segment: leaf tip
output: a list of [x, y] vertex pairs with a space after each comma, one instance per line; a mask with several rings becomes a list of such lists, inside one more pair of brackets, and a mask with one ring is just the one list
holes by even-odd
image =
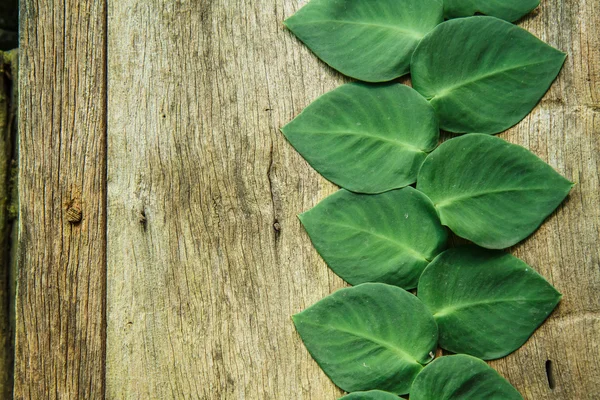
[[307, 212], [305, 212], [297, 214], [297, 217], [300, 222], [304, 225], [304, 221], [305, 215]]
[[308, 219], [310, 210], [296, 215], [301, 224], [307, 232], [308, 234], [309, 232], [307, 226], [309, 223]]
[[563, 294], [557, 290], [557, 304], [561, 302], [563, 298]]
[[295, 31], [294, 33], [294, 28], [296, 24], [296, 19], [298, 18], [296, 14], [294, 14], [290, 16], [282, 21], [283, 26], [289, 31], [293, 34], [296, 35]]
[[566, 52], [561, 51], [563, 50], [558, 50], [561, 55], [562, 55], [563, 61], [567, 59], [565, 58], [568, 58], [568, 53]]
[[289, 123], [288, 123], [283, 126], [279, 128], [279, 130], [283, 135], [287, 137], [286, 130], [287, 132], [287, 128], [289, 125]]
[[292, 314], [290, 317], [295, 327], [299, 334], [300, 334], [300, 331], [299, 330], [302, 323], [303, 315], [304, 311], [302, 311], [295, 314]]

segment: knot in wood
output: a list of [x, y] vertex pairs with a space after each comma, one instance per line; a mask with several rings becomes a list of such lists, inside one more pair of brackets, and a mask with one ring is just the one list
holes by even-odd
[[72, 224], [76, 224], [82, 221], [82, 211], [80, 206], [78, 205], [72, 205], [67, 209], [66, 214], [66, 219]]

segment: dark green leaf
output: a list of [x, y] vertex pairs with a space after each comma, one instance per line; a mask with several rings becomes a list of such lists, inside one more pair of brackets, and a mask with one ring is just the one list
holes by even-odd
[[398, 287], [377, 283], [367, 283], [350, 288], [341, 289], [293, 317], [296, 328], [308, 350], [320, 366], [336, 385], [348, 392], [378, 389], [398, 394], [407, 393], [414, 378], [432, 358], [437, 344], [437, 327], [431, 315], [418, 298]]
[[544, 43], [523, 29], [496, 18], [479, 16], [452, 20], [442, 23], [423, 39], [413, 54], [411, 69], [414, 88], [429, 100], [438, 113], [442, 129], [458, 133], [498, 133], [516, 124], [530, 112], [548, 89], [560, 70], [566, 55]]
[[323, 200], [315, 207], [299, 216], [315, 247], [334, 272], [348, 282], [355, 285], [365, 282], [382, 282], [410, 289], [416, 287], [420, 274], [432, 259], [444, 249], [447, 238], [447, 231], [441, 224], [430, 200], [421, 193], [411, 187], [375, 195], [361, 195], [341, 190]]
[[524, 148], [507, 142], [497, 137], [479, 134], [471, 134], [452, 139], [444, 143], [427, 157], [419, 173], [417, 188], [427, 195], [433, 202], [443, 223], [458, 235], [470, 240], [483, 247], [497, 249], [509, 247], [529, 236], [562, 201], [569, 193], [573, 184], [561, 176], [548, 165]]
[[408, 73], [411, 54], [421, 38], [443, 20], [443, 6], [441, 0], [387, 0], [365, 1], [327, 0], [311, 0], [307, 5], [285, 21], [285, 25], [321, 59], [335, 69], [344, 74], [360, 80], [375, 82], [388, 81]]
[[372, 391], [362, 392], [355, 392], [345, 396], [338, 400], [401, 400], [397, 395], [387, 392], [376, 390]]
[[496, 17], [508, 21], [516, 21], [534, 9], [539, 5], [540, 0], [444, 0], [444, 13], [446, 18], [453, 18], [471, 16], [480, 13], [490, 16]]
[[441, 347], [455, 353], [464, 353], [484, 359], [496, 359], [511, 353], [523, 345], [536, 329], [548, 316], [560, 301], [561, 296], [554, 287], [528, 265], [512, 255], [498, 251], [486, 250], [472, 246], [446, 250], [440, 255], [424, 270], [418, 285], [418, 296], [434, 315], [439, 328]]
[[437, 359], [429, 365], [417, 376], [411, 389], [410, 400], [523, 400], [522, 396], [501, 376], [484, 362], [471, 356], [463, 355], [454, 355], [452, 356], [445, 356]]
[[295, 119], [283, 128], [282, 132], [301, 155], [322, 175], [338, 185], [355, 192], [378, 193], [414, 183], [419, 169], [428, 152], [436, 146], [439, 138], [439, 128], [435, 112], [425, 99], [410, 87], [401, 84], [375, 85], [353, 83], [342, 86], [320, 97], [310, 105]]

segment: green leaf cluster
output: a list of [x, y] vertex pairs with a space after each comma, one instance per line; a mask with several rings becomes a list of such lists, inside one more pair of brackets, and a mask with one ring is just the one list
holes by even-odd
[[[436, 257], [423, 271], [418, 284], [417, 296], [398, 287], [382, 283], [365, 283], [338, 291], [293, 317], [298, 332], [312, 356], [336, 385], [349, 392], [375, 390], [382, 390], [395, 394], [411, 393], [411, 398], [435, 399], [452, 397], [437, 397], [422, 389], [422, 397], [416, 396], [412, 388], [420, 375], [431, 369], [427, 366], [433, 359], [437, 346], [454, 353], [459, 353], [486, 359], [500, 358], [518, 349], [550, 314], [561, 299], [561, 294], [527, 264], [507, 253], [488, 250], [473, 246], [465, 246], [446, 250]], [[482, 384], [468, 390], [474, 393], [488, 393], [482, 390], [487, 384]], [[433, 368], [433, 379], [442, 379]]]
[[[318, 98], [281, 130], [290, 143], [321, 175], [343, 188], [299, 216], [315, 248], [333, 271], [354, 287], [339, 290], [292, 317], [307, 350], [336, 385], [350, 393], [344, 399], [388, 400], [409, 393], [411, 400], [468, 399], [522, 399], [519, 393], [483, 361], [506, 356], [522, 346], [558, 305], [562, 295], [530, 266], [502, 250], [529, 237], [569, 194], [573, 184], [528, 150], [494, 136], [518, 123], [533, 109], [552, 84], [564, 63], [565, 55], [512, 23], [539, 5], [539, 0], [380, 0], [376, 1], [312, 0], [284, 24], [322, 60], [345, 75], [370, 83], [350, 82]], [[449, 231], [474, 243], [468, 246], [448, 248]], [[438, 146], [440, 129], [464, 135], [453, 138]], [[410, 72], [414, 88], [390, 81]], [[434, 358], [438, 347], [458, 355]]]

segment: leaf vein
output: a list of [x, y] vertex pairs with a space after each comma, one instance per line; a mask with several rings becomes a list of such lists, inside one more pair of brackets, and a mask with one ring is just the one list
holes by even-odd
[[396, 354], [402, 359], [408, 362], [415, 364], [422, 365], [415, 358], [400, 348], [391, 343], [366, 334], [361, 332], [357, 332], [349, 329], [344, 329], [337, 326], [330, 325], [326, 324], [316, 324], [308, 321], [304, 321], [304, 324], [311, 325], [317, 327], [323, 328], [327, 328], [351, 335], [368, 341], [373, 343], [378, 346], [391, 351]]
[[479, 300], [467, 303], [458, 304], [444, 307], [438, 311], [433, 314], [434, 318], [446, 316], [456, 311], [472, 307], [483, 305], [488, 305], [500, 303], [507, 303], [523, 301], [530, 302], [541, 302], [550, 301], [554, 299], [548, 298], [533, 299], [529, 298], [501, 298], [503, 299], [483, 300]]
[[422, 153], [427, 154], [425, 151], [415, 146], [408, 143], [404, 142], [398, 140], [363, 132], [343, 131], [307, 131], [306, 133], [315, 135], [322, 134], [331, 134], [353, 136], [359, 136], [369, 138], [380, 141], [384, 142], [388, 142], [416, 153]]
[[427, 257], [416, 250], [414, 248], [410, 247], [403, 243], [395, 240], [391, 238], [368, 230], [357, 226], [339, 223], [340, 222], [329, 222], [333, 225], [349, 229], [353, 229], [360, 232], [366, 233], [389, 242], [395, 245], [403, 250], [408, 252], [412, 256], [420, 261], [431, 262]]
[[527, 67], [542, 64], [552, 60], [547, 60], [539, 61], [532, 63], [524, 64], [498, 70], [492, 71], [492, 72], [477, 76], [471, 79], [466, 80], [455, 85], [453, 85], [443, 89], [438, 93], [429, 99], [430, 102], [437, 98], [438, 99], [446, 96], [456, 89], [469, 85], [496, 75]]
[[448, 198], [434, 204], [435, 208], [442, 208], [452, 204], [456, 202], [487, 195], [494, 194], [508, 193], [512, 192], [535, 191], [546, 191], [552, 189], [546, 188], [512, 188], [508, 189], [491, 190], [486, 192], [480, 192], [472, 194], [461, 195]]
[[396, 31], [408, 36], [415, 38], [415, 39], [420, 40], [424, 37], [423, 33], [407, 29], [404, 29], [394, 25], [379, 23], [366, 22], [347, 20], [336, 20], [330, 19], [326, 20], [303, 21], [295, 25], [309, 25], [327, 23], [342, 24], [355, 25], [385, 29]]

